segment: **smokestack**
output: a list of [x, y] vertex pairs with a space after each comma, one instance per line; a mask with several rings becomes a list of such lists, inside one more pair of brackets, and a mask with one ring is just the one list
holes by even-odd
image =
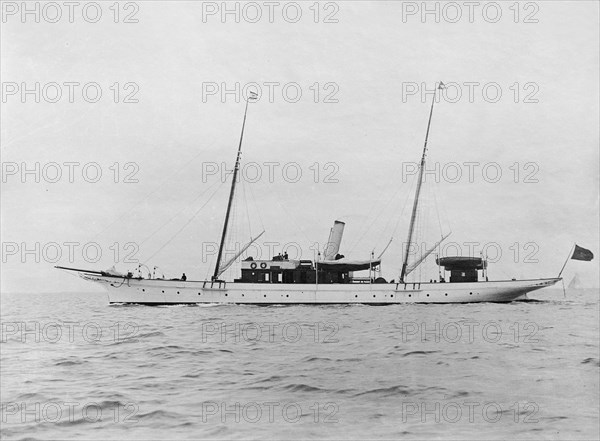
[[340, 221], [336, 220], [333, 226], [330, 231], [329, 239], [325, 247], [324, 252], [324, 259], [329, 261], [334, 260], [339, 251], [343, 234], [345, 223]]

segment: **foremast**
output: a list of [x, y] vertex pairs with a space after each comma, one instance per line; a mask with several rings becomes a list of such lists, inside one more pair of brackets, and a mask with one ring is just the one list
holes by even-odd
[[402, 284], [407, 273], [408, 260], [413, 238], [414, 229], [417, 213], [423, 177], [423, 174], [426, 162], [426, 158], [428, 139], [434, 106], [436, 99], [437, 90], [443, 88], [443, 83], [436, 83], [436, 87], [434, 91], [426, 133], [423, 150], [419, 171], [418, 178], [409, 227], [407, 242], [400, 277], [400, 281]]
[[226, 238], [230, 215], [235, 192], [235, 188], [241, 159], [241, 152], [248, 107], [249, 102], [257, 99], [257, 94], [254, 92], [250, 92], [250, 96], [246, 100], [243, 122], [241, 132], [233, 174], [229, 198], [221, 238], [215, 269], [212, 279], [213, 281], [217, 280], [220, 274], [220, 265], [221, 261]]

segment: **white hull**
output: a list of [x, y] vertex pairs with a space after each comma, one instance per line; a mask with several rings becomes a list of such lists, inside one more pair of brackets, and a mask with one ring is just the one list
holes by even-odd
[[98, 283], [108, 290], [109, 303], [129, 303], [153, 305], [178, 304], [291, 304], [382, 304], [419, 303], [461, 303], [484, 302], [509, 302], [524, 297], [528, 292], [554, 285], [560, 278], [462, 283], [414, 283], [402, 284], [396, 283], [374, 284], [321, 284], [242, 283], [148, 279], [136, 279], [99, 275], [92, 272], [77, 271], [83, 279]]

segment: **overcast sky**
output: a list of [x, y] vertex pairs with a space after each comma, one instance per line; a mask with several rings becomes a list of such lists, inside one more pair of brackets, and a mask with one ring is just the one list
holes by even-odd
[[[2, 292], [91, 290], [99, 288], [53, 269], [53, 264], [103, 270], [132, 251], [133, 258], [164, 269], [166, 276], [205, 279], [214, 267], [213, 244], [219, 240], [229, 187], [218, 183], [223, 161], [232, 168], [244, 109], [243, 98], [220, 92], [255, 82], [260, 86], [261, 100], [250, 105], [244, 142], [243, 173], [232, 230], [240, 243], [265, 228], [260, 247], [266, 252], [269, 242], [299, 244], [305, 258], [313, 258], [312, 242], [325, 242], [334, 219], [347, 222], [341, 252], [348, 257], [367, 259], [372, 249], [377, 254], [395, 237], [383, 260], [384, 277], [397, 279], [410, 208], [412, 166], [420, 157], [432, 95], [420, 94], [441, 79], [450, 86], [435, 107], [429, 142], [429, 165], [439, 167], [439, 184], [424, 191], [424, 201], [437, 201], [442, 228], [465, 254], [471, 241], [477, 256], [486, 243], [503, 255], [490, 269], [490, 279], [555, 277], [574, 242], [595, 252], [594, 263], [572, 261], [564, 272], [567, 282], [578, 272], [585, 286], [598, 287], [599, 219], [598, 2], [556, 2], [502, 3], [499, 10], [485, 2], [471, 11], [461, 3], [428, 3], [440, 13], [421, 16], [421, 2], [379, 2], [279, 3], [271, 10], [263, 3], [238, 3], [239, 13], [221, 14], [221, 2], [153, 2], [122, 3], [118, 12], [102, 2], [102, 16], [94, 23], [97, 11], [80, 5], [73, 11], [40, 7], [39, 24], [33, 14], [22, 16], [21, 3], [4, 3], [1, 37], [2, 110]], [[438, 217], [431, 202], [421, 225], [429, 241], [439, 239]], [[84, 244], [99, 243], [103, 257], [95, 263], [93, 250], [83, 257]], [[117, 262], [117, 270], [135, 269], [136, 263]], [[428, 280], [436, 269], [425, 265], [421, 276]], [[38, 162], [39, 173], [21, 174], [24, 166], [34, 171]], [[76, 163], [72, 183], [67, 163]], [[98, 182], [92, 182], [97, 168], [103, 173]], [[255, 179], [256, 165], [260, 165], [263, 177]], [[54, 163], [59, 164], [63, 176], [57, 178]], [[237, 277], [236, 266], [226, 276]]]

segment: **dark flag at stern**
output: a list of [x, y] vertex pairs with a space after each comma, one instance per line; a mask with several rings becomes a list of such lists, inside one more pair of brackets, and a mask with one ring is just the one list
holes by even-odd
[[576, 260], [586, 261], [590, 261], [593, 260], [594, 255], [591, 251], [584, 248], [580, 247], [576, 244], [571, 258], [571, 259]]

